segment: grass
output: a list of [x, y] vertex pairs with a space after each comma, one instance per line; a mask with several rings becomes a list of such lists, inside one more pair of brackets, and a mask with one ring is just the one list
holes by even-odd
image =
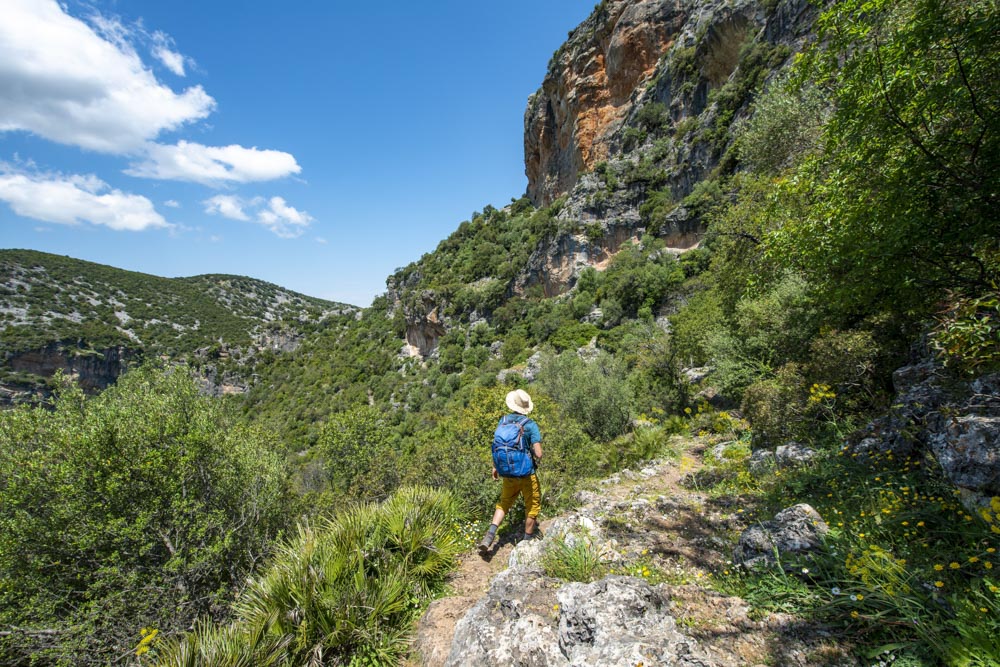
[[728, 446], [721, 457], [707, 457], [708, 467], [694, 476], [696, 484], [713, 495], [739, 497], [738, 516], [748, 523], [770, 519], [778, 510], [803, 501], [812, 505], [831, 527], [822, 549], [807, 556], [783, 558], [775, 568], [747, 572], [731, 567], [715, 573], [712, 581], [720, 591], [746, 598], [760, 618], [771, 612], [792, 613], [837, 627], [858, 641], [863, 658], [895, 659], [895, 664], [932, 665], [994, 665], [1000, 663], [1000, 530], [1000, 497], [977, 514], [966, 510], [930, 455], [902, 458], [887, 454], [863, 457], [834, 441], [811, 443], [823, 453], [807, 466], [748, 473], [749, 452]]
[[588, 534], [580, 533], [572, 533], [552, 538], [551, 542], [547, 545], [542, 557], [542, 567], [547, 576], [575, 582], [588, 583], [601, 578], [608, 572], [608, 567], [602, 560], [597, 546]]

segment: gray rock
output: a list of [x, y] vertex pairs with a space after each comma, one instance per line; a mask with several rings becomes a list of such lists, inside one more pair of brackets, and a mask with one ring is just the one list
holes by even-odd
[[521, 566], [504, 571], [495, 578], [486, 596], [457, 623], [451, 649], [445, 664], [449, 666], [504, 667], [511, 665], [550, 666], [613, 666], [644, 663], [690, 667], [710, 667], [714, 665], [696, 642], [678, 631], [662, 586], [654, 589], [642, 579], [612, 575], [592, 584], [570, 583], [556, 589], [558, 582], [546, 578], [537, 570]]
[[822, 538], [830, 529], [817, 511], [807, 504], [799, 504], [781, 511], [770, 521], [746, 529], [741, 535], [734, 551], [733, 561], [746, 567], [775, 563], [775, 549], [780, 555], [793, 554], [804, 554], [821, 546]]
[[682, 373], [688, 382], [692, 384], [698, 384], [708, 376], [715, 368], [708, 366], [703, 367], [698, 367], [683, 369]]
[[711, 664], [695, 641], [677, 631], [674, 618], [668, 613], [668, 604], [661, 590], [652, 588], [643, 580], [631, 577], [610, 576], [591, 584], [571, 583], [564, 586], [557, 593], [560, 609], [558, 629], [559, 647], [566, 661], [558, 664], [580, 665], [625, 665], [650, 664], [704, 666]]
[[930, 445], [946, 476], [953, 484], [974, 494], [986, 497], [1000, 495], [1000, 417], [993, 417], [969, 414], [951, 420], [946, 430], [930, 435]]
[[567, 664], [558, 646], [558, 638], [552, 611], [556, 600], [553, 591], [558, 582], [544, 577], [539, 569], [519, 567], [503, 571], [494, 579], [486, 596], [473, 606], [456, 625], [453, 642], [445, 666], [487, 666], [528, 665], [535, 666]]
[[762, 449], [754, 451], [749, 460], [749, 468], [752, 474], [761, 474], [771, 470], [776, 466], [776, 458], [775, 453], [769, 450]]
[[526, 362], [526, 369], [522, 376], [528, 382], [534, 382], [541, 370], [542, 353], [539, 351], [532, 354]]
[[797, 442], [790, 442], [785, 445], [778, 446], [775, 451], [775, 460], [778, 465], [782, 467], [792, 467], [804, 464], [816, 458], [818, 452]]
[[504, 369], [498, 372], [497, 377], [498, 381], [502, 383], [507, 381], [510, 376], [514, 374], [519, 375], [526, 382], [533, 382], [536, 378], [541, 369], [541, 360], [542, 356], [541, 352], [536, 352], [527, 360], [523, 368], [518, 368]]

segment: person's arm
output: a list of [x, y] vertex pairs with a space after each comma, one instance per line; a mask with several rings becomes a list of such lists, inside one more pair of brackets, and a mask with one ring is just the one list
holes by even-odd
[[533, 456], [536, 462], [542, 459], [543, 453], [541, 443], [542, 438], [538, 425], [532, 419], [526, 426], [525, 431], [528, 436], [528, 440], [531, 444], [531, 448]]

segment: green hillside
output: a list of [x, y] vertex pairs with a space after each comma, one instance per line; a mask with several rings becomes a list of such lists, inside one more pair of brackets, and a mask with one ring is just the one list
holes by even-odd
[[[363, 311], [306, 297], [248, 278], [222, 276], [164, 279], [29, 251], [3, 251], [2, 343], [8, 354], [57, 343], [88, 347], [131, 346], [195, 366], [251, 350], [254, 377], [245, 396], [223, 402], [200, 394], [187, 367], [142, 365], [99, 396], [86, 397], [65, 380], [48, 405], [0, 412], [0, 626], [0, 655], [12, 664], [103, 664], [125, 656], [139, 664], [400, 664], [413, 623], [445, 586], [445, 575], [486, 526], [497, 495], [487, 447], [510, 388], [529, 390], [545, 446], [543, 504], [546, 517], [573, 507], [583, 486], [656, 457], [679, 457], [676, 435], [706, 452], [709, 469], [682, 478], [726, 512], [731, 539], [795, 503], [808, 503], [824, 517], [830, 533], [816, 550], [759, 570], [723, 564], [702, 581], [675, 581], [669, 553], [622, 556], [663, 581], [744, 598], [756, 619], [780, 613], [829, 634], [864, 665], [884, 654], [903, 665], [998, 665], [1000, 479], [995, 473], [1000, 358], [1000, 111], [997, 3], [851, 0], [827, 5], [794, 57], [765, 30], [745, 32], [729, 54], [734, 73], [711, 86], [695, 59], [720, 41], [708, 28], [671, 43], [603, 160], [565, 196], [542, 208], [523, 198], [475, 213], [436, 248], [388, 278], [386, 293]], [[955, 483], [937, 433], [974, 422], [988, 435], [959, 441], [976, 480]], [[898, 394], [915, 367], [939, 383], [941, 398], [926, 388], [903, 401]], [[792, 444], [812, 453], [803, 465], [761, 465]], [[782, 20], [801, 4], [762, 2], [759, 15]], [[600, 3], [577, 40], [596, 35], [610, 3]], [[551, 559], [602, 558], [564, 543]], [[701, 101], [680, 113], [657, 94]], [[296, 342], [279, 350], [267, 341], [290, 331]], [[516, 531], [524, 511], [516, 507], [503, 529]], [[608, 530], [643, 530], [623, 521]]]
[[324, 326], [331, 318], [354, 311], [353, 307], [308, 297], [259, 280], [240, 276], [206, 275], [184, 278], [165, 278], [29, 250], [0, 250], [0, 348], [9, 355], [55, 346], [78, 353], [120, 347], [148, 357], [160, 355], [191, 362], [212, 361], [218, 365], [222, 356], [234, 369], [258, 352], [281, 346], [283, 338], [296, 338]]

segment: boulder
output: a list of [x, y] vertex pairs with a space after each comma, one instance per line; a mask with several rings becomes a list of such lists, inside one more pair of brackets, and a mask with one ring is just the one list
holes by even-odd
[[713, 664], [695, 641], [679, 632], [669, 611], [669, 600], [662, 586], [654, 588], [640, 578], [611, 576], [590, 584], [570, 583], [560, 586], [558, 581], [544, 577], [537, 568], [519, 566], [504, 571], [495, 578], [486, 597], [474, 606], [457, 624], [451, 650], [445, 664], [449, 666], [505, 667], [509, 665], [554, 666], [609, 666], [646, 664], [674, 665], [686, 667], [709, 667]]
[[559, 608], [558, 638], [560, 650], [565, 660], [558, 664], [580, 665], [625, 665], [652, 664], [705, 667], [711, 663], [694, 640], [678, 632], [674, 618], [668, 612], [669, 604], [661, 589], [652, 587], [642, 579], [620, 576], [611, 576], [589, 584], [575, 583], [566, 584], [557, 593]]
[[803, 554], [816, 549], [821, 545], [823, 536], [830, 530], [816, 510], [807, 504], [799, 504], [781, 511], [771, 520], [744, 530], [739, 539], [733, 555], [734, 563], [749, 567], [775, 563], [775, 549], [780, 555]]
[[502, 571], [494, 580], [486, 596], [470, 609], [456, 625], [453, 641], [445, 665], [449, 667], [468, 666], [546, 665], [567, 664], [559, 649], [557, 633], [553, 620], [554, 588], [558, 582], [544, 577], [539, 569], [519, 567]]
[[807, 463], [816, 458], [818, 452], [797, 442], [790, 442], [785, 445], [778, 446], [774, 453], [775, 461], [779, 467], [793, 467]]
[[[948, 480], [959, 488], [971, 493], [970, 499], [974, 505], [982, 504], [981, 500], [1000, 495], [1000, 417], [967, 414], [952, 419], [944, 430], [930, 435], [931, 448]], [[980, 496], [980, 501], [976, 501], [975, 496]]]
[[765, 449], [761, 449], [753, 452], [749, 460], [749, 469], [752, 474], [761, 474], [771, 470], [776, 466], [776, 456], [774, 452]]

